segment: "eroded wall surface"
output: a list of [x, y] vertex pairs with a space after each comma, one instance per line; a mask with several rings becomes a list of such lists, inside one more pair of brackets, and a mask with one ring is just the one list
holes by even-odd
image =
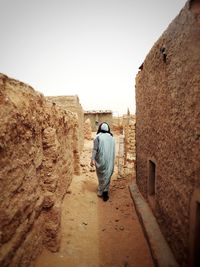
[[22, 267], [27, 266], [31, 266], [31, 262], [41, 250], [44, 246], [52, 251], [57, 251], [59, 247], [60, 235], [61, 203], [73, 176], [75, 165], [79, 163], [74, 151], [78, 151], [76, 132], [77, 121], [76, 117], [73, 113], [64, 111], [50, 102], [48, 103], [42, 95], [34, 90], [29, 86], [4, 75], [0, 74], [0, 266], [18, 266]]
[[91, 122], [89, 118], [84, 122], [84, 139], [89, 140], [93, 139], [92, 138], [92, 131]]
[[128, 178], [129, 177], [132, 179], [135, 175], [135, 161], [136, 155], [135, 142], [135, 126], [136, 122], [135, 115], [127, 114], [129, 115], [123, 115], [121, 124], [123, 128], [123, 134], [120, 135], [119, 140], [119, 147], [118, 164], [119, 176]]
[[76, 114], [77, 114], [78, 122], [77, 128], [79, 140], [78, 139], [79, 145], [79, 151], [82, 151], [84, 143], [84, 128], [83, 130], [84, 124], [84, 112], [79, 100], [79, 97], [76, 95], [72, 96], [50, 96], [45, 98], [55, 103], [59, 106], [65, 110], [68, 110]]
[[112, 130], [114, 133], [118, 135], [123, 133], [123, 118], [118, 116], [119, 117], [114, 117], [113, 115], [112, 124]]
[[[137, 171], [137, 183], [144, 197], [148, 199], [153, 198], [152, 207], [160, 225], [161, 229], [169, 243], [179, 263], [188, 265], [189, 253], [189, 239], [191, 210], [190, 208], [191, 200], [194, 190], [200, 188], [200, 166], [199, 159], [200, 137], [200, 20], [200, 1], [189, 1], [185, 7], [170, 25], [153, 47], [143, 63], [142, 69], [138, 74], [136, 80], [136, 95], [137, 109], [136, 114], [137, 118], [136, 127]], [[155, 179], [155, 185], [151, 184], [153, 174]]]
[[133, 162], [135, 159], [136, 154], [135, 147], [135, 131], [136, 119], [134, 115], [124, 115], [123, 118], [123, 126], [125, 141], [125, 161], [129, 162]]

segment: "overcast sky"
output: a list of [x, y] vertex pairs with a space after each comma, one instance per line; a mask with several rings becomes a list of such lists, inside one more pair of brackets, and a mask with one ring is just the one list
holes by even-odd
[[128, 107], [133, 114], [135, 110], [135, 77], [142, 62], [153, 45], [185, 4], [187, 0], [149, 0], [143, 1], [137, 0], [0, 0], [0, 23], [1, 27], [0, 40], [0, 72], [29, 84], [45, 95], [78, 95], [84, 110], [91, 110], [108, 109], [113, 110], [115, 114], [122, 114], [127, 112]]

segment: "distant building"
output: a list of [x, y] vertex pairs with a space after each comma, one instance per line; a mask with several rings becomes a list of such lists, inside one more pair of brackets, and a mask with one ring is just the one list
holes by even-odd
[[166, 239], [169, 243], [176, 258], [181, 266], [194, 267], [200, 266], [200, 0], [194, 0], [187, 2], [185, 7], [167, 29], [153, 47], [143, 63], [143, 67], [139, 72], [136, 79], [136, 102], [137, 106], [136, 115], [136, 143], [137, 183], [139, 188], [143, 195], [149, 203], [157, 219], [163, 233]]
[[112, 130], [112, 111], [110, 110], [95, 110], [93, 111], [85, 111], [84, 114], [84, 120], [87, 120], [89, 118], [91, 122], [92, 131], [96, 132], [100, 123], [103, 122], [107, 122]]

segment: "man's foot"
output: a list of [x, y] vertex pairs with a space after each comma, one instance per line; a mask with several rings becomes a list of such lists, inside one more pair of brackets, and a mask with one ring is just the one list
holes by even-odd
[[103, 201], [107, 201], [109, 198], [108, 191], [103, 192], [103, 196], [102, 194], [103, 198]]
[[97, 194], [98, 197], [102, 197], [103, 193], [102, 195], [102, 192], [98, 191]]

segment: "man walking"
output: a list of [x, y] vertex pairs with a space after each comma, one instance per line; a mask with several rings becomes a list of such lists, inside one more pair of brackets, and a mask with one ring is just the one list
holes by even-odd
[[92, 156], [90, 165], [96, 167], [96, 171], [98, 179], [98, 191], [97, 195], [100, 197], [103, 197], [103, 200], [106, 201], [109, 199], [109, 194], [108, 196], [109, 190], [110, 181], [114, 170], [115, 154], [115, 141], [111, 132], [110, 133], [110, 128], [108, 124], [104, 122], [99, 125], [99, 126], [96, 137], [95, 136], [94, 143], [92, 152]]

